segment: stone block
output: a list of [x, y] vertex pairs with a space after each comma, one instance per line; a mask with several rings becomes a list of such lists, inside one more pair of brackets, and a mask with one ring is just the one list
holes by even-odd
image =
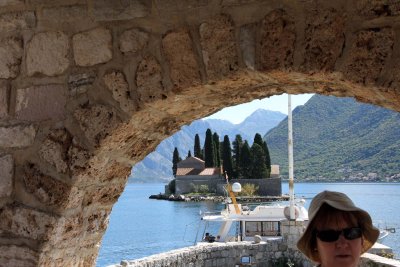
[[27, 164], [24, 169], [23, 180], [25, 187], [26, 191], [34, 195], [37, 200], [49, 206], [60, 208], [64, 208], [68, 205], [68, 201], [71, 190], [71, 187], [67, 184], [47, 175], [43, 174], [38, 167], [33, 164]]
[[307, 70], [328, 70], [330, 71], [334, 69], [336, 61], [342, 53], [345, 41], [344, 28], [344, 16], [334, 9], [329, 10], [316, 10], [314, 14], [307, 16], [306, 28], [305, 37], [306, 35], [305, 45], [306, 49], [305, 54], [305, 61], [303, 65]]
[[10, 155], [5, 155], [0, 157], [0, 198], [4, 197], [8, 197], [11, 196], [13, 189], [13, 183], [14, 165], [14, 161], [12, 156]]
[[121, 52], [126, 53], [135, 53], [141, 51], [147, 45], [149, 37], [148, 33], [141, 31], [137, 29], [131, 29], [122, 33], [119, 40], [119, 47]]
[[0, 79], [4, 79], [15, 78], [19, 74], [21, 61], [23, 53], [22, 40], [18, 38], [11, 37], [0, 41]]
[[201, 42], [203, 61], [205, 65], [208, 79], [215, 80], [225, 76], [229, 73], [238, 69], [238, 61], [234, 26], [232, 20], [227, 16], [220, 16], [200, 25], [199, 33], [200, 31]]
[[51, 235], [55, 222], [55, 218], [43, 212], [41, 212], [27, 208], [14, 205], [10, 205], [0, 209], [0, 227], [0, 231], [1, 230], [8, 233], [12, 233], [13, 235], [28, 238], [35, 240], [41, 241], [45, 241], [49, 239]]
[[136, 18], [140, 18], [149, 15], [150, 10], [145, 4], [147, 1], [132, 0], [122, 1], [94, 0], [91, 9], [89, 13], [93, 15], [93, 19], [96, 21], [103, 21], [126, 20], [130, 20]]
[[106, 186], [102, 187], [89, 188], [85, 196], [84, 202], [84, 206], [88, 206], [92, 204], [101, 204], [105, 205], [114, 204], [123, 191], [125, 187], [123, 183], [113, 183], [115, 184], [110, 184]]
[[36, 134], [36, 129], [32, 126], [15, 126], [11, 127], [0, 127], [0, 147], [13, 148], [20, 148], [29, 146], [33, 144]]
[[294, 19], [290, 17], [282, 10], [277, 10], [269, 13], [263, 20], [260, 29], [260, 44], [259, 59], [258, 59], [261, 70], [286, 69], [292, 66], [294, 59], [293, 60], [296, 36]]
[[182, 88], [199, 85], [201, 83], [200, 72], [193, 49], [192, 41], [187, 31], [182, 30], [182, 31], [170, 33], [163, 38], [162, 42], [163, 48], [165, 55], [170, 67], [170, 75], [173, 83], [175, 87]]
[[88, 215], [86, 215], [84, 225], [85, 223], [85, 232], [88, 233], [93, 233], [104, 232], [106, 229], [108, 225], [109, 221], [109, 215], [110, 211], [108, 210], [100, 210]]
[[9, 88], [8, 84], [4, 81], [0, 81], [0, 119], [8, 116], [9, 102]]
[[21, 89], [17, 89], [16, 100], [15, 117], [20, 120], [37, 121], [45, 120], [49, 119], [60, 120], [64, 119], [66, 115], [65, 107], [67, 99], [67, 95], [66, 88], [61, 85], [45, 85], [41, 86], [35, 86]]
[[37, 266], [38, 257], [38, 253], [35, 251], [27, 247], [22, 246], [8, 245], [6, 246], [0, 246], [0, 266], [17, 266], [32, 267]]
[[0, 14], [0, 33], [6, 33], [15, 32], [28, 29], [34, 28], [36, 24], [36, 17], [34, 12], [16, 12], [14, 13], [8, 13]]
[[106, 137], [109, 133], [116, 125], [119, 121], [114, 110], [102, 105], [97, 105], [95, 106], [85, 107], [77, 110], [74, 112], [74, 116], [77, 120], [81, 128], [85, 134], [89, 141], [96, 145], [98, 145], [102, 139]]
[[68, 168], [65, 156], [66, 156], [65, 149], [62, 143], [56, 142], [50, 139], [46, 139], [42, 144], [39, 153], [40, 158], [41, 158], [55, 167], [58, 172], [62, 173], [66, 173], [66, 172]]
[[43, 8], [43, 11], [40, 13], [38, 21], [39, 26], [44, 25], [48, 26], [49, 25], [53, 28], [59, 28], [57, 29], [68, 28], [72, 28], [77, 31], [82, 30], [86, 30], [92, 28], [96, 26], [95, 22], [90, 18], [86, 5], [76, 5], [72, 6], [60, 6], [48, 8]]
[[151, 57], [147, 57], [142, 60], [139, 64], [136, 75], [136, 80], [137, 90], [139, 98], [139, 101], [148, 102], [152, 101], [156, 99], [161, 99], [164, 93], [164, 89], [162, 83], [162, 74], [161, 67], [157, 60]]
[[112, 93], [114, 100], [118, 102], [120, 107], [124, 112], [128, 113], [132, 113], [135, 109], [134, 101], [131, 99], [129, 86], [127, 82], [123, 73], [118, 71], [115, 71], [105, 74], [103, 78], [106, 86]]
[[62, 74], [67, 69], [69, 65], [68, 53], [70, 48], [68, 36], [61, 32], [42, 32], [44, 33], [39, 33], [33, 36], [27, 46], [27, 53], [26, 60], [27, 72], [29, 76], [33, 76], [36, 73], [41, 73], [50, 76], [54, 76]]
[[112, 59], [112, 38], [111, 33], [108, 29], [102, 28], [97, 28], [92, 30], [74, 35], [73, 38], [73, 44], [74, 58], [77, 65], [82, 66], [92, 66], [98, 64], [107, 62]]
[[382, 29], [365, 30], [357, 33], [346, 61], [344, 73], [349, 80], [365, 84], [374, 84], [380, 75], [382, 70], [385, 66], [386, 60], [392, 56], [395, 34], [392, 28], [384, 28]]

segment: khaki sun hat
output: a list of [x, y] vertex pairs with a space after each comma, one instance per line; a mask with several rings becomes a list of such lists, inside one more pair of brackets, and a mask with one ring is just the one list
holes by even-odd
[[308, 225], [297, 244], [298, 249], [312, 261], [318, 261], [318, 257], [311, 246], [312, 235], [313, 235], [310, 225], [323, 204], [325, 203], [336, 209], [344, 211], [353, 211], [363, 231], [363, 243], [362, 254], [371, 248], [378, 238], [379, 234], [379, 230], [373, 226], [371, 217], [367, 212], [355, 206], [351, 199], [346, 195], [340, 192], [324, 191], [315, 196], [311, 202], [308, 212], [309, 218]]

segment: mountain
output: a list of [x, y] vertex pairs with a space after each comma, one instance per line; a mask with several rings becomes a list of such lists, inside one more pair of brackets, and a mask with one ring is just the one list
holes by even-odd
[[[400, 179], [400, 113], [372, 105], [359, 103], [352, 98], [339, 98], [331, 96], [314, 95], [304, 106], [297, 107], [293, 112], [294, 167], [296, 180], [337, 180], [354, 181], [365, 180], [371, 181]], [[263, 138], [268, 142], [272, 163], [281, 165], [281, 174], [287, 177], [287, 118], [275, 128], [269, 131]]]
[[193, 156], [194, 139], [195, 135], [199, 133], [201, 145], [204, 146], [205, 134], [206, 130], [209, 128], [218, 134], [222, 143], [224, 135], [228, 135], [231, 142], [234, 140], [236, 135], [240, 134], [244, 140], [248, 140], [251, 145], [256, 133], [263, 135], [278, 124], [286, 115], [280, 112], [258, 109], [249, 116], [241, 124], [233, 124], [228, 121], [215, 119], [199, 120], [194, 121], [189, 125], [184, 126], [176, 133], [159, 144], [154, 152], [150, 153], [145, 159], [134, 166], [131, 173], [130, 182], [167, 182], [173, 178], [172, 173], [172, 154], [175, 147], [177, 147], [181, 158], [185, 158], [190, 150]]

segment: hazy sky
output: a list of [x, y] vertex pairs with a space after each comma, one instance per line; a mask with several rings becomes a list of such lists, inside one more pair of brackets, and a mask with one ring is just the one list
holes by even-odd
[[[225, 108], [218, 112], [206, 118], [227, 120], [235, 124], [241, 123], [243, 120], [256, 110], [260, 108], [275, 111], [279, 111], [287, 115], [288, 111], [287, 98], [288, 100], [287, 94], [280, 95], [275, 95], [271, 97], [260, 100], [254, 100], [251, 102]], [[314, 94], [302, 94], [300, 95], [292, 95], [291, 100], [292, 111], [296, 106], [305, 104]]]

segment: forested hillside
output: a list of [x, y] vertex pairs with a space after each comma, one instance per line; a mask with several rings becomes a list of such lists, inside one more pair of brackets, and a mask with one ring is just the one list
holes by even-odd
[[[331, 96], [314, 95], [304, 106], [297, 107], [293, 112], [293, 117], [295, 176], [297, 180], [338, 180], [355, 181], [400, 180], [400, 113], [395, 112], [375, 106], [356, 102], [353, 98], [339, 98]], [[281, 165], [281, 174], [287, 177], [287, 118], [278, 125], [278, 126], [267, 133], [264, 137], [268, 144], [272, 163]]]

